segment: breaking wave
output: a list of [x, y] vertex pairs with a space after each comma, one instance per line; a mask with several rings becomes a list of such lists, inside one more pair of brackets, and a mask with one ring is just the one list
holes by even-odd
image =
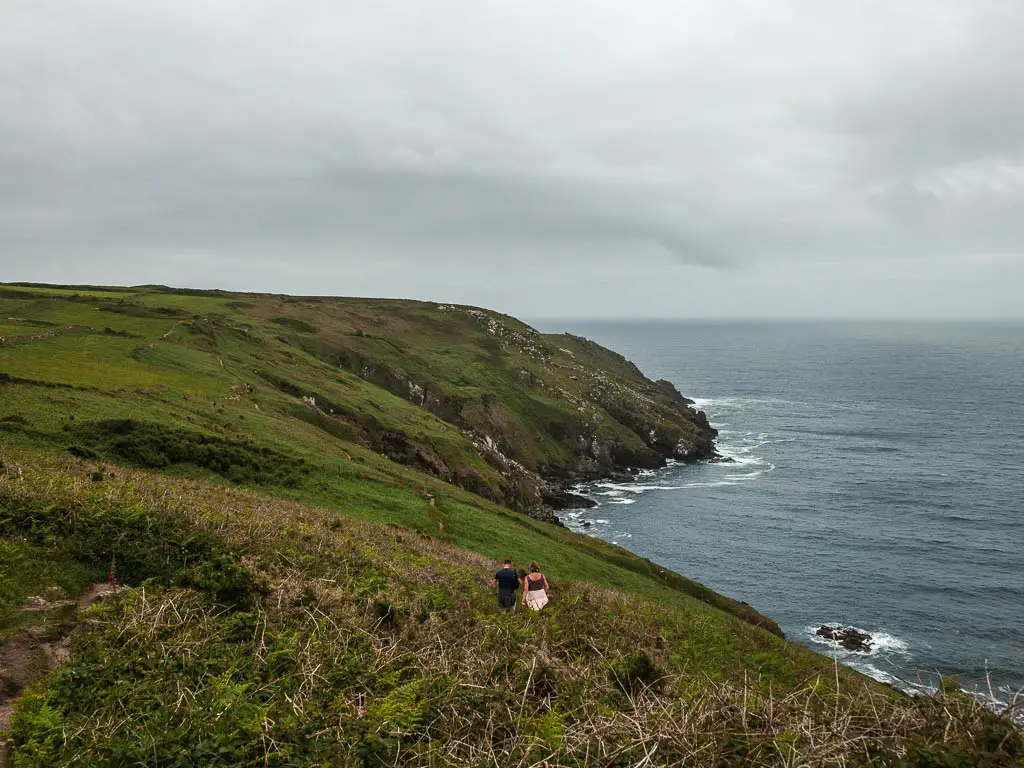
[[879, 656], [893, 654], [908, 654], [908, 645], [904, 640], [892, 634], [883, 631], [867, 630], [854, 626], [849, 627], [857, 631], [868, 634], [871, 638], [872, 648], [867, 652], [859, 652], [847, 651], [837, 642], [815, 634], [818, 628], [822, 626], [841, 626], [832, 622], [824, 622], [804, 628], [811, 642], [828, 647], [854, 658]]
[[[643, 495], [649, 493], [684, 492], [689, 490], [722, 488], [755, 482], [767, 473], [775, 470], [775, 465], [764, 455], [766, 447], [776, 443], [791, 442], [796, 438], [774, 436], [767, 433], [726, 429], [727, 424], [715, 421], [719, 428], [719, 436], [716, 442], [717, 450], [727, 461], [699, 464], [699, 469], [670, 459], [663, 468], [640, 470], [631, 481], [603, 480], [581, 483], [574, 487], [573, 491], [590, 499], [605, 509], [615, 506], [628, 507]], [[722, 412], [765, 401], [746, 398], [696, 398], [694, 407], [708, 412], [710, 418], [714, 418]], [[584, 512], [562, 513], [561, 518], [568, 527], [579, 532], [610, 539], [611, 531], [586, 516]]]
[[[911, 695], [931, 695], [939, 691], [939, 678], [937, 673], [917, 670], [915, 680], [907, 676], [914, 673], [914, 655], [908, 643], [896, 635], [884, 631], [868, 630], [854, 626], [850, 628], [871, 636], [872, 648], [866, 652], [851, 651], [844, 648], [837, 642], [817, 635], [816, 631], [821, 626], [840, 626], [831, 622], [804, 627], [803, 639], [811, 645], [821, 647], [820, 652], [876, 680], [893, 686]], [[1012, 690], [1009, 685], [991, 686], [979, 680], [970, 681], [958, 680], [966, 693], [997, 712], [1001, 712], [1010, 706], [1018, 692]], [[1015, 719], [1024, 724], [1024, 713], [1020, 713]]]

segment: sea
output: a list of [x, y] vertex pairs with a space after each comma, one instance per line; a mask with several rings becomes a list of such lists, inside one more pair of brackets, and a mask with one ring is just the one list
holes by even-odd
[[[600, 504], [594, 509], [562, 513], [568, 527], [616, 543], [744, 602], [779, 622], [787, 637], [875, 678], [914, 693], [933, 690], [940, 676], [956, 676], [962, 686], [994, 704], [1009, 702], [1024, 685], [1024, 324], [981, 321], [742, 321], [602, 322], [558, 320], [539, 324], [546, 332], [567, 331], [590, 338], [627, 356], [649, 377], [670, 379], [719, 429], [718, 449], [735, 463], [681, 465], [644, 473], [634, 482], [596, 482], [577, 489]], [[870, 653], [849, 652], [815, 635], [817, 627], [836, 624], [866, 630], [875, 640]]]

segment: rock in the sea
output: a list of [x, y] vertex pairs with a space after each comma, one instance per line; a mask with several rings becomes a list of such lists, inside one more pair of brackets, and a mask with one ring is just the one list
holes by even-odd
[[859, 652], [871, 652], [873, 641], [870, 635], [852, 628], [837, 627], [825, 625], [816, 630], [816, 635], [837, 643], [847, 650]]
[[589, 509], [597, 506], [597, 503], [590, 499], [575, 493], [563, 490], [551, 490], [543, 495], [542, 499], [544, 503], [556, 510], [579, 509]]
[[634, 481], [636, 478], [637, 470], [630, 468], [625, 470], [613, 471], [607, 472], [605, 475], [605, 479], [619, 483], [628, 483]]
[[707, 463], [736, 463], [735, 459], [731, 457], [719, 454], [717, 454], [709, 459]]

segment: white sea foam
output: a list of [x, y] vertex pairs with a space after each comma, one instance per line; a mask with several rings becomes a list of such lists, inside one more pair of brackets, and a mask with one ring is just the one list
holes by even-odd
[[858, 664], [848, 664], [851, 666], [866, 675], [878, 681], [892, 685], [899, 686], [904, 682], [901, 679], [869, 663], [862, 663]]
[[744, 481], [756, 478], [763, 474], [763, 470], [756, 470], [754, 471], [742, 474], [732, 474], [726, 475], [726, 480]]
[[606, 501], [613, 503], [632, 503], [622, 499], [625, 493], [638, 496], [649, 491], [671, 491], [732, 486], [755, 480], [767, 471], [775, 470], [774, 464], [759, 461], [757, 465], [764, 468], [745, 473], [732, 473], [725, 475], [723, 479], [714, 481], [697, 481], [671, 485], [666, 484], [633, 482], [629, 483], [597, 482], [590, 486], [583, 485], [576, 488], [577, 493], [590, 497], [607, 497]]
[[[812, 642], [829, 647], [842, 652], [850, 654], [854, 658], [862, 658], [866, 656], [876, 656], [884, 654], [907, 654], [908, 646], [906, 642], [900, 638], [884, 631], [874, 630], [869, 630], [850, 625], [830, 623], [805, 626], [805, 631]], [[847, 651], [837, 642], [816, 634], [817, 629], [822, 626], [839, 626], [848, 627], [862, 633], [868, 634], [871, 638], [872, 643], [871, 650], [867, 652], [859, 652]]]
[[622, 498], [616, 498], [609, 501], [610, 504], [627, 505], [635, 503], [636, 499]]
[[749, 398], [731, 397], [701, 398], [695, 396], [693, 407], [704, 411], [722, 408], [739, 408], [745, 405], [758, 402], [758, 400]]
[[784, 442], [791, 442], [796, 438], [778, 438], [762, 432], [730, 432], [728, 438], [723, 440], [721, 431], [718, 446], [719, 453], [733, 461], [719, 465], [727, 468], [734, 465], [767, 467], [770, 471], [775, 466], [763, 455], [761, 450], [766, 446]]
[[871, 633], [873, 644], [873, 651], [881, 653], [907, 653], [908, 647], [905, 641], [898, 637], [884, 632], [879, 632], [875, 633]]
[[727, 468], [733, 466], [763, 466], [768, 463], [763, 457], [757, 456], [749, 456], [749, 452], [745, 452], [740, 450], [734, 450], [732, 453], [726, 452], [730, 449], [722, 449], [720, 452], [725, 456], [733, 460], [731, 462], [727, 462], [720, 465]]
[[936, 693], [939, 688], [917, 681], [909, 680], [899, 674], [899, 670], [895, 669], [890, 671], [885, 670], [874, 664], [859, 660], [842, 661], [842, 663], [876, 680], [893, 686], [908, 694], [915, 695], [928, 695]]
[[699, 410], [705, 410], [715, 404], [720, 404], [726, 401], [719, 399], [693, 397], [693, 407]]
[[[900, 662], [905, 662], [910, 655], [908, 644], [901, 638], [888, 632], [877, 630], [868, 630], [854, 626], [850, 628], [871, 636], [871, 649], [865, 652], [851, 651], [844, 648], [837, 642], [817, 635], [816, 632], [821, 624], [804, 627], [806, 635], [811, 642], [825, 647], [827, 655], [875, 679], [895, 686], [909, 693], [927, 693], [927, 686], [906, 680], [894, 671], [886, 671], [880, 667], [879, 662], [893, 665], [897, 670]], [[825, 626], [841, 626], [836, 624], [828, 624]]]
[[[915, 672], [910, 668], [903, 666], [913, 657], [907, 642], [891, 633], [853, 628], [872, 636], [872, 648], [868, 653], [848, 651], [837, 643], [814, 634], [820, 624], [804, 628], [810, 642], [826, 647], [825, 654], [854, 669], [874, 679], [894, 686], [911, 695], [932, 695], [938, 691], [937, 686], [920, 678], [934, 680], [934, 676], [926, 671]], [[964, 683], [964, 691], [986, 706], [998, 712], [1005, 711], [1017, 692], [1005, 685], [996, 687], [990, 692], [984, 681], [976, 681], [972, 684]], [[1024, 725], [1024, 711], [1014, 718]], [[918, 675], [917, 681], [908, 677], [914, 674]], [[883, 669], [881, 665], [888, 665], [890, 669]]]
[[739, 409], [751, 405], [767, 404], [772, 405], [803, 405], [803, 403], [776, 398], [732, 397], [718, 397], [710, 398], [692, 397], [694, 403], [692, 407], [698, 410], [713, 411], [720, 409]]
[[[890, 672], [860, 658], [852, 658], [838, 659], [844, 664], [876, 680], [893, 686], [908, 694], [917, 696], [937, 694], [938, 686], [919, 680], [913, 680], [903, 676], [905, 672], [897, 667]], [[965, 686], [964, 691], [980, 703], [998, 713], [1005, 712], [1013, 700], [1015, 692], [1006, 687], [1000, 687], [990, 694], [986, 686], [977, 686], [972, 687]], [[1024, 725], [1024, 713], [1019, 713], [1013, 717], [1018, 724]]]
[[597, 495], [610, 496], [620, 496], [624, 493], [631, 493], [638, 494], [657, 487], [653, 485], [640, 483], [631, 483], [627, 484], [606, 481], [593, 484], [593, 488], [604, 489], [601, 491], [591, 491]]

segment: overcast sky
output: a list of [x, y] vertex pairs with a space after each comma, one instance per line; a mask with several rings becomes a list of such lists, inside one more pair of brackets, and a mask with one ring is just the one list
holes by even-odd
[[1024, 3], [1019, 0], [824, 2], [820, 0], [510, 0], [502, 1], [194, 0], [5, 0], [0, 7], [0, 280], [172, 285], [315, 294], [399, 296], [479, 304], [524, 316], [1022, 316], [1024, 304]]

